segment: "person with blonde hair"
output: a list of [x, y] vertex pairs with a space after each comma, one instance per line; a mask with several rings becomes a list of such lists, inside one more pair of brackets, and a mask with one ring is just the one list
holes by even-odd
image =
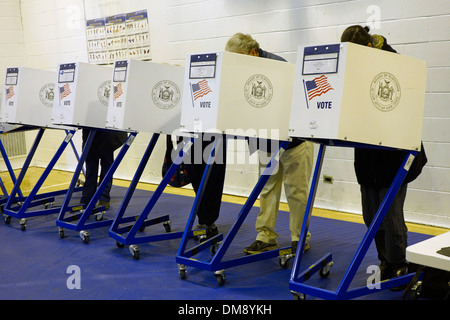
[[[275, 231], [275, 227], [279, 209], [280, 199], [283, 183], [290, 213], [289, 224], [291, 236], [291, 245], [294, 254], [296, 252], [305, 213], [309, 189], [308, 188], [312, 170], [313, 158], [313, 143], [295, 138], [294, 138], [285, 150], [280, 150], [279, 167], [277, 171], [272, 173], [260, 194], [260, 212], [257, 217], [255, 228], [258, 233], [255, 241], [249, 246], [244, 249], [245, 254], [255, 254], [271, 250], [277, 249], [278, 245], [277, 241], [278, 235]], [[236, 33], [228, 41], [225, 47], [226, 51], [258, 57], [283, 61], [287, 61], [279, 56], [261, 49], [259, 43], [248, 34]], [[271, 153], [270, 146], [272, 144], [267, 143], [267, 148], [258, 147], [260, 153]], [[260, 161], [259, 168], [260, 176], [268, 164]], [[305, 249], [309, 249], [309, 233], [305, 245]], [[266, 155], [265, 159], [269, 159], [272, 157]], [[250, 152], [252, 153], [251, 146], [249, 143]]]

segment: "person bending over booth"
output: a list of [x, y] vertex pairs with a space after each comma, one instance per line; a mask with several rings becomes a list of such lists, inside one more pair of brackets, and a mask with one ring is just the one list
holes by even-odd
[[[422, 149], [417, 155], [405, 179], [393, 201], [380, 227], [375, 236], [375, 243], [380, 263], [381, 281], [406, 274], [408, 269], [406, 258], [407, 238], [407, 229], [404, 218], [403, 206], [406, 198], [407, 184], [417, 178], [427, 160], [422, 143]], [[354, 148], [354, 166], [357, 179], [361, 190], [363, 219], [367, 227], [369, 227], [408, 152], [403, 150], [387, 150], [363, 148]], [[386, 38], [380, 35], [370, 35], [370, 28], [354, 25], [347, 28], [341, 36], [341, 42], [349, 42], [395, 53], [397, 52], [387, 43]], [[403, 289], [399, 287], [394, 289]]]
[[[283, 183], [289, 208], [289, 226], [293, 253], [296, 252], [308, 199], [309, 183], [312, 171], [313, 159], [313, 143], [296, 138], [293, 139], [285, 150], [280, 150], [278, 169], [274, 171], [260, 193], [260, 210], [255, 225], [257, 233], [256, 240], [249, 246], [243, 249], [246, 254], [255, 254], [279, 248], [277, 241], [278, 235], [274, 230], [276, 224], [279, 208], [282, 187]], [[237, 33], [228, 40], [225, 49], [226, 51], [254, 56], [262, 58], [286, 61], [284, 58], [261, 49], [259, 43], [247, 34]], [[257, 141], [260, 154], [259, 172], [260, 176], [268, 164], [260, 159], [270, 159], [271, 148], [269, 142], [266, 149]], [[305, 245], [305, 250], [309, 248], [309, 242], [310, 234], [308, 233]], [[254, 141], [250, 140], [249, 145], [250, 152], [253, 153]]]

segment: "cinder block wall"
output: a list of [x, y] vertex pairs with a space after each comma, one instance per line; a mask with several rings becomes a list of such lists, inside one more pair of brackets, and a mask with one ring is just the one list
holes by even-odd
[[[46, 69], [55, 69], [58, 62], [87, 61], [84, 20], [147, 8], [149, 15], [152, 57], [154, 61], [174, 63], [184, 65], [187, 53], [219, 51], [223, 49], [228, 38], [236, 32], [250, 33], [258, 40], [263, 49], [279, 54], [292, 63], [296, 63], [296, 51], [299, 44], [314, 44], [338, 42], [342, 31], [351, 24], [372, 25], [372, 32], [382, 34], [399, 53], [423, 59], [427, 65], [427, 87], [425, 113], [423, 124], [423, 139], [429, 161], [421, 176], [409, 186], [405, 209], [406, 219], [411, 222], [450, 227], [450, 46], [450, 2], [446, 0], [390, 0], [372, 1], [306, 0], [302, 1], [282, 0], [278, 1], [200, 0], [131, 1], [119, 0], [85, 0], [29, 0], [15, 1], [1, 1], [0, 22], [2, 39], [9, 39], [7, 43], [0, 43], [0, 65], [17, 64]], [[353, 170], [353, 149], [331, 148], [327, 151], [322, 173], [333, 177], [333, 184], [320, 183], [315, 204], [319, 207], [349, 212], [360, 213], [360, 194]], [[246, 163], [228, 165], [225, 192], [233, 194], [248, 195], [257, 179], [256, 158], [245, 156]], [[130, 179], [151, 136], [146, 132], [138, 135], [124, 161], [115, 176]], [[146, 182], [160, 182], [163, 145], [160, 141], [143, 177]], [[45, 135], [49, 143], [40, 150], [37, 166], [46, 164], [53, 149], [65, 135], [52, 131]], [[76, 166], [73, 155], [68, 151], [58, 164], [59, 168], [70, 170]], [[248, 151], [244, 147], [230, 146], [227, 155], [236, 159]], [[81, 145], [79, 132], [75, 138], [76, 144]]]

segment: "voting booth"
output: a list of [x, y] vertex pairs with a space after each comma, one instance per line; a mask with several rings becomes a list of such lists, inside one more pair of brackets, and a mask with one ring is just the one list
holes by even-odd
[[175, 130], [179, 129], [180, 121], [182, 92], [183, 88], [184, 71], [184, 67], [147, 61], [131, 60], [115, 61], [112, 81], [111, 94], [105, 127], [130, 131], [138, 131], [157, 133], [172, 134]]
[[411, 150], [420, 150], [422, 133], [422, 121], [424, 106], [426, 78], [426, 70], [425, 63], [419, 59], [351, 43], [338, 43], [333, 45], [299, 46], [289, 129], [291, 137], [340, 140]]
[[[378, 276], [373, 284], [352, 288], [350, 286], [378, 230], [421, 147], [422, 125], [426, 79], [426, 70], [424, 62], [418, 59], [351, 43], [338, 43], [325, 45], [299, 46], [289, 131], [291, 136], [311, 140], [320, 144], [310, 190], [299, 242], [289, 284], [289, 288], [296, 298], [305, 299], [307, 294], [326, 299], [351, 299], [408, 284], [415, 274], [408, 274], [381, 281]], [[317, 272], [322, 279], [328, 277], [333, 263], [332, 253], [328, 253], [300, 273], [300, 267], [308, 229], [308, 223], [313, 207], [325, 151], [327, 145], [376, 149], [406, 149], [404, 159], [398, 170], [342, 279], [336, 291], [328, 290], [305, 283]]]
[[[235, 259], [224, 258], [228, 249], [253, 206], [259, 194], [276, 166], [278, 153], [281, 148], [286, 148], [289, 143], [289, 117], [295, 71], [295, 65], [287, 62], [228, 52], [216, 52], [218, 53], [192, 54], [187, 55], [180, 131], [198, 133], [213, 133], [254, 138], [266, 138], [281, 142], [276, 150], [272, 148], [272, 157], [237, 216], [237, 220], [228, 231], [226, 237], [221, 233], [206, 240], [197, 246], [190, 247], [188, 234], [192, 229], [198, 208], [198, 203], [201, 203], [215, 156], [215, 150], [221, 142], [220, 138], [214, 140], [203, 177], [199, 187], [184, 235], [176, 258], [179, 268], [180, 277], [184, 279], [186, 275], [186, 265], [212, 271], [220, 285], [225, 282], [225, 268], [231, 267], [275, 257], [280, 257], [280, 264], [285, 264], [292, 256], [291, 246], [254, 255], [246, 256]], [[192, 257], [209, 246], [214, 256], [210, 261], [201, 261]], [[206, 236], [206, 232], [198, 238]]]
[[58, 65], [58, 71], [55, 79], [56, 91], [57, 96], [54, 102], [52, 115], [53, 123], [76, 127], [105, 128], [110, 93], [111, 75], [112, 69], [109, 67], [79, 62], [73, 63], [66, 63]]
[[[66, 189], [52, 192], [39, 192], [41, 187], [68, 144], [71, 144], [76, 157], [79, 157], [72, 140], [76, 129], [54, 124], [52, 120], [52, 108], [57, 90], [55, 84], [56, 72], [23, 67], [12, 67], [6, 69], [6, 73], [1, 114], [3, 122], [23, 126], [23, 130], [30, 128], [39, 130], [29, 151], [8, 199], [3, 210], [5, 223], [10, 223], [12, 217], [20, 219], [21, 230], [26, 230], [26, 218], [55, 213], [60, 209], [53, 207], [55, 196], [66, 193]], [[40, 177], [26, 197], [21, 194], [20, 187], [27, 170], [43, 136], [44, 132], [47, 128], [65, 130], [66, 135]], [[31, 209], [35, 207], [39, 207], [42, 203], [43, 209]]]
[[3, 93], [3, 100], [1, 112], [2, 121], [10, 124], [29, 125], [40, 127], [58, 127], [52, 124], [51, 118], [53, 102], [55, 95], [55, 72], [24, 67], [16, 67], [12, 68], [7, 68]]
[[[89, 134], [85, 142], [84, 148], [74, 172], [70, 185], [56, 221], [61, 239], [65, 237], [64, 229], [80, 231], [80, 237], [84, 243], [89, 243], [89, 233], [85, 230], [107, 226], [112, 223], [112, 219], [103, 220], [103, 215], [106, 210], [105, 205], [95, 206], [99, 199], [127, 151], [135, 135], [128, 139], [115, 157], [114, 161], [88, 204], [82, 205], [69, 204], [78, 179], [93, 141], [98, 131], [106, 130], [106, 120], [111, 92], [111, 84], [112, 68], [108, 67], [80, 62], [59, 64], [56, 81], [58, 96], [55, 100], [53, 108], [53, 123], [62, 124], [73, 127], [89, 129]], [[95, 216], [95, 222], [86, 221], [91, 215]]]
[[292, 87], [294, 79], [295, 65], [291, 63], [228, 52], [219, 52], [204, 54], [191, 54], [187, 56], [181, 117], [181, 131], [190, 132], [214, 132], [282, 140], [288, 140], [289, 117], [292, 95]]

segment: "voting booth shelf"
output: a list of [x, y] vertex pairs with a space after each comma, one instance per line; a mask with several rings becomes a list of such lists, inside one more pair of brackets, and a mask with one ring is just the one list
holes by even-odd
[[209, 132], [226, 133], [232, 135], [266, 138], [278, 140], [288, 140], [288, 134], [289, 118], [295, 69], [295, 65], [291, 63], [228, 52], [193, 54], [188, 55], [186, 60], [182, 110], [181, 115], [181, 130], [187, 132]]
[[[77, 151], [72, 141], [75, 129], [53, 124], [51, 120], [52, 108], [55, 95], [55, 72], [23, 67], [11, 67], [6, 69], [5, 87], [1, 113], [3, 122], [22, 125], [22, 127], [16, 130], [38, 129], [38, 133], [16, 180], [4, 206], [3, 211], [5, 223], [9, 224], [12, 217], [20, 219], [20, 230], [26, 230], [26, 218], [55, 213], [60, 210], [54, 206], [55, 196], [64, 194], [67, 190], [60, 190], [52, 192], [39, 192], [44, 182], [69, 143], [72, 147], [76, 157], [78, 157]], [[66, 136], [28, 196], [24, 197], [21, 192], [20, 187], [27, 170], [41, 141], [44, 132], [47, 128], [65, 130]], [[32, 207], [39, 207], [33, 211]], [[7, 156], [2, 151], [3, 157]]]
[[[324, 45], [299, 47], [294, 92], [290, 122], [290, 136], [319, 142], [320, 146], [310, 188], [308, 202], [289, 284], [289, 288], [295, 298], [304, 300], [309, 295], [329, 300], [338, 300], [351, 299], [408, 284], [413, 278], [413, 273], [382, 281], [376, 279], [369, 285], [350, 288], [350, 285], [410, 168], [413, 161], [421, 147], [422, 119], [423, 114], [426, 76], [424, 63], [417, 59], [349, 43]], [[325, 151], [327, 145], [349, 147], [361, 147], [375, 149], [407, 149], [406, 155], [373, 220], [367, 230], [347, 270], [335, 291], [315, 287], [306, 283], [316, 272], [322, 279], [329, 276], [334, 263], [331, 252], [325, 255], [303, 271], [300, 270], [304, 247], [308, 229], [308, 223], [313, 207]]]
[[171, 134], [180, 127], [181, 104], [184, 75], [184, 68], [180, 66], [135, 60], [122, 60], [115, 62], [112, 79], [111, 94], [107, 116], [106, 127], [130, 131]]
[[309, 46], [299, 46], [289, 129], [291, 137], [337, 140], [347, 142], [354, 142], [387, 147], [419, 151], [421, 147], [422, 128], [426, 83], [426, 70], [425, 63], [419, 59], [352, 43], [338, 43], [336, 44]]

